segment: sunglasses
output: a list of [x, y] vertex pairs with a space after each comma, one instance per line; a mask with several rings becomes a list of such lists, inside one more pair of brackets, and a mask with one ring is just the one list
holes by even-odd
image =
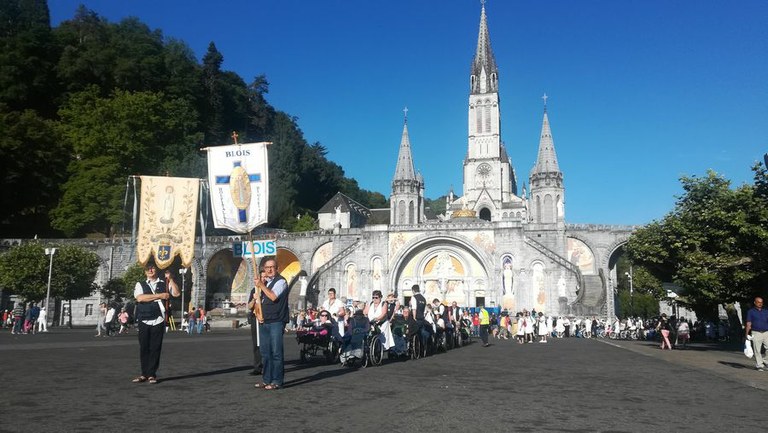
[[378, 296], [373, 296], [373, 299], [380, 299], [380, 297]]
[[329, 315], [325, 314], [321, 314], [320, 317], [329, 317]]

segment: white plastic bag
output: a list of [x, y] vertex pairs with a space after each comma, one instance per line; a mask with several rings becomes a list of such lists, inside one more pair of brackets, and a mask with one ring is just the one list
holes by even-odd
[[754, 355], [753, 348], [752, 349], [751, 339], [747, 339], [745, 342], [744, 349], [744, 354], [746, 357], [751, 359]]

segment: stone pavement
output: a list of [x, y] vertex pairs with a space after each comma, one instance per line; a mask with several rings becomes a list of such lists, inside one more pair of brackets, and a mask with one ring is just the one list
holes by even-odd
[[652, 343], [571, 339], [524, 345], [497, 340], [488, 349], [476, 344], [417, 361], [387, 362], [382, 366], [355, 370], [320, 362], [298, 363], [298, 348], [291, 334], [286, 337], [286, 387], [274, 392], [254, 389], [255, 378], [246, 374], [250, 369], [249, 330], [218, 331], [200, 336], [172, 333], [166, 336], [158, 385], [129, 383], [137, 374], [138, 346], [136, 334], [94, 339], [92, 330], [55, 329], [48, 334], [15, 337], [4, 329], [0, 335], [1, 392], [0, 397], [0, 431], [241, 431], [248, 430], [293, 432], [342, 431], [490, 431], [550, 432], [751, 431], [764, 425], [755, 414], [764, 412], [768, 373], [757, 373], [743, 354], [702, 345], [687, 351], [659, 351]]

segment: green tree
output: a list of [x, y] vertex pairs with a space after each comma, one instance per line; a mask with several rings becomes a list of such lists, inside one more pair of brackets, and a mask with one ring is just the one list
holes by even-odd
[[431, 199], [425, 198], [425, 207], [429, 207], [434, 215], [440, 215], [445, 213], [446, 209], [446, 204], [447, 196], [443, 195], [435, 199]]
[[12, 110], [33, 109], [47, 118], [55, 113], [54, 97], [58, 91], [54, 71], [54, 65], [58, 52], [51, 33], [49, 12], [46, 0], [6, 0], [0, 3], [0, 66], [0, 104], [5, 104]]
[[[45, 246], [36, 241], [15, 246], [0, 256], [0, 285], [11, 293], [19, 296], [28, 301], [41, 301], [46, 297], [50, 258], [45, 253]], [[90, 295], [94, 289], [94, 280], [99, 264], [98, 256], [92, 252], [74, 245], [58, 245], [54, 254], [51, 275], [51, 298], [58, 298], [68, 301]]]
[[66, 165], [69, 158], [69, 150], [57, 140], [53, 122], [42, 118], [33, 110], [16, 111], [6, 112], [0, 107], [0, 151], [0, 172], [4, 173], [4, 189], [15, 192], [2, 194], [0, 203], [0, 236], [24, 236], [32, 237], [37, 234], [43, 236], [52, 234], [47, 214], [56, 204], [59, 198], [59, 185], [64, 181]]
[[711, 311], [716, 305], [748, 300], [765, 288], [761, 286], [766, 277], [765, 244], [768, 240], [768, 219], [765, 208], [768, 203], [759, 193], [761, 183], [765, 178], [765, 171], [756, 166], [756, 181], [754, 185], [744, 185], [732, 190], [729, 181], [713, 172], [708, 172], [706, 177], [684, 177], [681, 181], [685, 192], [678, 200], [674, 210], [660, 221], [656, 221], [635, 232], [628, 241], [626, 248], [630, 261], [645, 267], [657, 280], [673, 282], [681, 287], [681, 300], [698, 311]]
[[52, 225], [70, 237], [93, 232], [109, 235], [125, 217], [122, 210], [126, 177], [133, 174], [155, 175], [170, 174], [202, 175], [195, 172], [203, 168], [202, 159], [195, 151], [197, 147], [189, 142], [195, 138], [186, 132], [195, 131], [197, 124], [195, 112], [186, 101], [179, 99], [168, 100], [163, 93], [116, 91], [111, 98], [99, 97], [97, 88], [91, 87], [86, 91], [75, 94], [60, 111], [61, 119], [59, 130], [65, 142], [75, 151], [76, 159], [69, 166], [70, 177], [62, 186], [63, 195], [57, 207], [52, 213]]
[[304, 213], [306, 214], [299, 215], [298, 218], [295, 218], [293, 223], [290, 227], [286, 227], [289, 231], [294, 232], [314, 231], [318, 229], [318, 225], [317, 221], [313, 216], [308, 213]]
[[124, 282], [121, 278], [112, 278], [103, 285], [99, 287], [99, 289], [101, 296], [104, 301], [108, 303], [113, 301], [120, 303], [126, 296], [127, 290], [126, 286]]

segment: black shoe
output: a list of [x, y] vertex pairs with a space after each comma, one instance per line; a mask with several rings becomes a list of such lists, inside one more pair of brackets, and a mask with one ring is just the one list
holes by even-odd
[[259, 376], [262, 375], [262, 370], [260, 369], [255, 369], [250, 372], [249, 371], [249, 375], [255, 376]]

